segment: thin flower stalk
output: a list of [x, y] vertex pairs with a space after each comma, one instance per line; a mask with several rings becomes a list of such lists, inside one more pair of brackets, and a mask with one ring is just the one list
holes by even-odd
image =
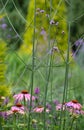
[[[32, 79], [31, 84], [31, 97], [33, 93], [34, 77], [34, 72], [35, 66], [34, 68], [34, 63], [35, 51], [34, 53], [35, 49], [35, 34], [36, 20], [36, 0], [34, 0], [34, 24], [33, 37], [33, 42], [32, 55], [32, 70], [31, 81]], [[29, 112], [28, 125], [28, 130], [32, 129], [30, 128], [31, 116], [32, 102], [32, 98], [30, 98], [30, 105]]]
[[[68, 33], [68, 48], [67, 48], [67, 58], [66, 58], [66, 62], [65, 63], [66, 66], [65, 66], [65, 82], [64, 82], [63, 100], [62, 103], [64, 103], [67, 100], [67, 90], [68, 90], [68, 72], [69, 72], [69, 49], [70, 49], [70, 23], [69, 23], [69, 33]], [[59, 126], [59, 130], [61, 130], [61, 128], [63, 127], [63, 130], [65, 130], [65, 123], [66, 122], [65, 119], [63, 120], [64, 117], [66, 116], [66, 111], [63, 113], [63, 106], [62, 106], [61, 115], [60, 115], [60, 126]], [[63, 124], [62, 124], [62, 120], [63, 120]], [[64, 116], [64, 117], [63, 117]]]
[[[52, 63], [51, 65], [52, 60], [51, 62], [52, 58], [52, 54], [51, 56], [48, 56], [47, 65], [48, 66], [50, 67], [46, 68], [46, 78], [47, 76], [46, 81], [45, 91], [44, 100], [44, 117], [43, 121], [44, 119], [43, 126], [45, 130], [46, 128], [46, 123], [45, 125], [46, 119], [46, 102], [48, 89], [49, 79], [50, 79], [51, 67]], [[51, 23], [49, 26], [49, 31], [48, 44], [48, 50], [50, 50], [50, 43], [51, 29]], [[51, 19], [52, 5], [52, 0], [50, 0], [50, 12], [49, 16], [50, 14], [50, 19]]]

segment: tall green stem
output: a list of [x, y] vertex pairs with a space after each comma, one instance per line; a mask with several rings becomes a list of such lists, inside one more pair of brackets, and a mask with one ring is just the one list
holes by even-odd
[[[66, 102], [67, 98], [68, 82], [68, 78], [69, 66], [69, 56], [70, 42], [70, 24], [69, 22], [69, 27], [68, 40], [67, 54], [65, 65], [65, 78], [64, 85], [63, 98], [62, 104], [65, 102]], [[60, 117], [60, 123], [59, 130], [61, 130], [62, 127], [63, 129], [64, 130], [65, 130], [65, 125], [66, 119], [65, 121], [66, 111], [63, 111], [63, 105], [62, 105], [62, 109]], [[62, 120], [63, 120], [63, 124], [62, 125]], [[63, 119], [63, 118], [64, 118], [65, 119]]]
[[31, 115], [32, 101], [33, 88], [34, 82], [34, 57], [35, 53], [34, 55], [35, 42], [35, 34], [36, 20], [36, 0], [34, 0], [34, 24], [33, 37], [33, 42], [32, 55], [32, 70], [31, 81], [32, 79], [31, 84], [31, 97], [30, 102], [29, 115], [28, 126], [28, 130], [32, 129], [30, 127]]
[[[46, 84], [45, 89], [44, 102], [44, 130], [46, 129], [45, 123], [46, 121], [46, 104], [47, 94], [49, 81], [50, 77], [51, 67], [51, 61], [52, 57], [51, 59], [52, 56], [48, 56], [47, 64], [46, 73]], [[48, 50], [50, 50], [50, 35], [51, 25], [49, 25], [49, 31], [48, 44]], [[51, 10], [52, 4], [52, 0], [50, 0], [50, 19], [51, 17]], [[48, 68], [48, 66], [49, 66], [49, 67]]]
[[70, 126], [69, 130], [72, 130], [73, 126], [73, 125], [75, 118], [73, 118]]

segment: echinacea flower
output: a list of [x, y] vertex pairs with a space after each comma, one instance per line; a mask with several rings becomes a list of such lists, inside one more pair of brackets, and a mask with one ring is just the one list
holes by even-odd
[[84, 115], [84, 110], [80, 110], [81, 115]]
[[22, 107], [18, 108], [20, 107], [14, 106], [12, 107], [11, 108], [12, 113], [13, 112], [17, 112], [21, 114], [24, 114], [24, 108]]
[[69, 102], [64, 105], [68, 108], [71, 108], [79, 110], [83, 107], [82, 106], [77, 100], [73, 100]]
[[[28, 91], [24, 90], [22, 91], [20, 92], [22, 93], [17, 94], [16, 93], [13, 97], [19, 102], [25, 99], [26, 101], [30, 101], [31, 97], [31, 94], [28, 93]], [[32, 96], [32, 101], [36, 99], [34, 98], [36, 97]]]
[[76, 115], [80, 115], [81, 114], [81, 110], [73, 109], [68, 109], [71, 115], [75, 114]]
[[[43, 106], [39, 106], [35, 108], [34, 107], [33, 112], [39, 113], [42, 113], [44, 111], [44, 107]], [[49, 113], [49, 109], [46, 109], [46, 112]]]
[[44, 107], [40, 106], [39, 106], [35, 108], [34, 107], [33, 112], [39, 113], [42, 113], [44, 111]]
[[58, 104], [57, 106], [56, 104], [56, 109], [57, 111], [61, 110], [65, 110], [65, 104]]
[[24, 114], [25, 114], [25, 109], [23, 105], [22, 107], [22, 105], [18, 103], [18, 104], [15, 105], [17, 106], [12, 106], [11, 108], [7, 113], [7, 115], [10, 115], [15, 113]]
[[81, 110], [68, 108], [69, 113], [70, 111], [70, 116], [74, 118], [74, 117], [77, 118], [82, 115], [83, 117], [84, 113], [84, 110]]

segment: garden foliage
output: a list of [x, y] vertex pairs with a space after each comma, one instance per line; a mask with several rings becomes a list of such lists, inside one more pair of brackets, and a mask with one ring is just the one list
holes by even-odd
[[[22, 37], [25, 24], [25, 18], [27, 13], [28, 1], [29, 0], [8, 0], [10, 1], [4, 0], [5, 1], [1, 0], [0, 3], [1, 16], [2, 15], [4, 14], [4, 16], [3, 20], [1, 24], [6, 24], [5, 33], [4, 35], [3, 32], [4, 34], [4, 30], [1, 30], [2, 33], [1, 37], [5, 40], [8, 45], [9, 47], [10, 45], [11, 50], [15, 50], [20, 47], [20, 46], [22, 42], [21, 36]], [[5, 4], [5, 9], [4, 7]]]
[[0, 39], [0, 96], [6, 96], [10, 95], [10, 90], [8, 86], [7, 85], [6, 76], [5, 76], [7, 68], [6, 62], [5, 58], [6, 60], [6, 54], [7, 48], [5, 43], [3, 43], [5, 42]]
[[78, 39], [81, 37], [83, 37], [84, 33], [84, 14], [83, 16], [84, 12], [84, 1], [82, 0], [78, 1], [80, 0], [71, 0], [67, 1], [69, 2], [69, 7], [68, 5], [69, 14], [68, 12], [69, 16], [68, 14], [69, 20], [71, 23], [71, 42], [73, 43]]
[[[44, 52], [48, 50], [48, 46], [49, 40], [50, 38], [50, 45], [51, 47], [55, 45], [55, 46], [59, 46], [58, 47], [62, 52], [66, 50], [67, 46], [67, 40], [68, 36], [67, 31], [66, 14], [66, 7], [64, 1], [60, 3], [59, 0], [56, 1], [54, 0], [51, 2], [51, 6], [49, 1], [48, 0], [45, 4], [45, 0], [40, 1], [38, 0], [36, 2], [36, 19], [35, 17], [36, 24], [35, 29], [36, 35], [35, 33], [36, 38], [35, 43], [35, 50], [40, 53]], [[29, 2], [28, 11], [26, 27], [25, 26], [24, 40], [22, 45], [20, 49], [21, 53], [27, 53], [25, 54], [31, 53], [32, 47], [33, 38], [34, 22], [34, 0], [33, 0]], [[49, 37], [49, 27], [51, 23], [52, 25], [52, 27], [50, 29], [51, 34]]]
[[[83, 130], [84, 118], [84, 93], [83, 89], [84, 83], [83, 79], [84, 75], [83, 73], [84, 67], [83, 68], [84, 60], [83, 61], [84, 54], [84, 44], [83, 35], [75, 42], [73, 47], [71, 44], [75, 39], [75, 34], [82, 33], [81, 28], [79, 29], [78, 21], [80, 20], [78, 16], [82, 14], [76, 14], [78, 19], [76, 24], [75, 11], [79, 1], [47, 0], [7, 0], [1, 0], [0, 3], [1, 14], [0, 15], [0, 38], [5, 39], [0, 41], [0, 125], [3, 129], [24, 130], [57, 130]], [[10, 93], [10, 85], [12, 89], [11, 96]], [[67, 14], [67, 4], [69, 11]], [[71, 49], [77, 47], [73, 51]], [[68, 13], [70, 18], [68, 20]], [[72, 32], [75, 32], [74, 36]], [[4, 41], [7, 43], [5, 45]]]

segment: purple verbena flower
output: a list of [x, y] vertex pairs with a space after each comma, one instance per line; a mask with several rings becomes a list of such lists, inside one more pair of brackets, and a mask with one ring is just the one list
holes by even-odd
[[9, 102], [9, 98], [7, 96], [4, 100], [3, 105], [7, 105]]
[[44, 13], [45, 11], [44, 10], [40, 10], [40, 13]]
[[39, 98], [38, 96], [35, 96], [35, 101], [38, 102]]
[[0, 111], [0, 116], [5, 119], [7, 119], [8, 115], [7, 116], [7, 112], [3, 111], [1, 113]]
[[63, 110], [64, 112], [65, 108], [65, 104], [60, 104], [56, 105], [56, 110], [58, 111]]
[[6, 29], [7, 25], [8, 24], [3, 23], [1, 26], [2, 29]]
[[40, 34], [42, 35], [46, 35], [46, 30], [45, 32], [44, 28], [42, 28]]
[[56, 26], [60, 25], [59, 24], [59, 22], [56, 22]]
[[37, 8], [36, 11], [40, 11], [40, 8]]
[[55, 24], [55, 21], [53, 19], [50, 21], [50, 25]]
[[10, 39], [11, 37], [10, 33], [9, 35], [8, 33], [7, 38]]
[[37, 86], [34, 90], [35, 95], [36, 94], [39, 94], [40, 92], [39, 86], [38, 88]]
[[50, 120], [46, 120], [46, 124], [49, 125], [51, 125], [51, 121]]
[[60, 104], [58, 100], [55, 100], [52, 102], [56, 105]]
[[47, 104], [46, 107], [47, 108], [50, 110], [52, 109], [52, 106], [49, 104]]
[[84, 43], [83, 39], [80, 39], [78, 40], [74, 43], [77, 47], [83, 45]]

